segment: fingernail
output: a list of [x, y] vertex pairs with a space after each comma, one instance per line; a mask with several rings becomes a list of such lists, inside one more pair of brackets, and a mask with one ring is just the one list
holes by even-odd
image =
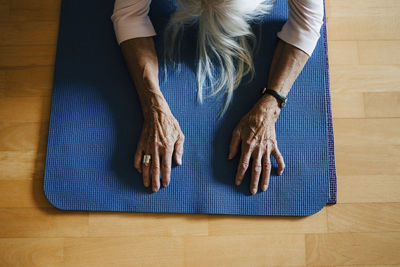
[[228, 158], [229, 159], [231, 159], [232, 155], [231, 157], [231, 153], [229, 153]]
[[163, 186], [165, 187], [168, 186], [167, 182], [163, 182]]
[[255, 194], [256, 193], [256, 189], [254, 188], [252, 188], [251, 191], [252, 194]]
[[236, 180], [235, 183], [235, 185], [238, 185], [236, 186], [240, 185], [240, 181]]
[[268, 186], [267, 185], [263, 185], [262, 190], [265, 191], [267, 190]]
[[157, 187], [153, 187], [152, 190], [153, 192], [157, 192], [158, 191]]
[[149, 186], [149, 183], [148, 182], [144, 182], [144, 186], [147, 187]]

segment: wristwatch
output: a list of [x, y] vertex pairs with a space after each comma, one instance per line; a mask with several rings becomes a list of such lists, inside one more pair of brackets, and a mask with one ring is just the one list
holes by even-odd
[[279, 104], [279, 107], [282, 108], [284, 107], [287, 102], [287, 98], [283, 96], [274, 90], [268, 89], [265, 86], [261, 91], [261, 95], [268, 94], [269, 94], [276, 98]]

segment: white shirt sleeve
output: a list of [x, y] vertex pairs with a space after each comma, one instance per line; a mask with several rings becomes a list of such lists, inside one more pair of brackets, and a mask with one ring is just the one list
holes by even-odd
[[[288, 20], [277, 35], [282, 40], [302, 50], [311, 56], [312, 53], [320, 36], [320, 29], [323, 23], [323, 17], [324, 13], [323, 0], [288, 0], [289, 10], [289, 16]], [[149, 8], [151, 0], [115, 0], [114, 9], [111, 19], [112, 19], [117, 40], [119, 44], [126, 40], [138, 37], [145, 37], [157, 35], [148, 16]]]
[[324, 9], [323, 0], [288, 0], [289, 12], [288, 20], [277, 35], [282, 40], [302, 50], [310, 56], [314, 49], [320, 36], [320, 30], [323, 23]]
[[147, 37], [156, 35], [155, 30], [148, 16], [149, 8], [151, 0], [115, 0], [114, 9], [111, 19], [112, 20], [117, 40], [119, 44], [124, 41], [130, 39], [140, 37]]

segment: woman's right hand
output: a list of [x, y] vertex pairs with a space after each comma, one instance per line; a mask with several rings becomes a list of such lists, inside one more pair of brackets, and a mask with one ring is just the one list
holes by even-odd
[[[168, 186], [170, 182], [170, 179], [172, 156], [178, 165], [182, 165], [183, 145], [185, 136], [181, 130], [178, 122], [168, 108], [153, 108], [149, 111], [145, 112], [144, 123], [139, 141], [137, 146], [137, 150], [135, 154], [134, 165], [137, 170], [142, 173], [143, 179], [143, 183], [145, 187], [152, 185], [152, 191], [157, 192], [160, 187], [160, 168], [162, 173], [162, 183], [164, 187]], [[142, 163], [143, 155], [151, 155], [150, 163], [146, 164]], [[151, 171], [151, 179], [150, 176], [150, 169]]]
[[[173, 115], [160, 89], [158, 77], [158, 60], [154, 44], [153, 38], [151, 37], [141, 37], [129, 39], [120, 44], [127, 65], [131, 76], [133, 78], [140, 101], [144, 118], [144, 122], [134, 159], [134, 166], [143, 175], [143, 183], [145, 187], [152, 185], [152, 189], [155, 193], [160, 187], [160, 172], [162, 172], [162, 180], [163, 186], [169, 186], [172, 161], [172, 156], [177, 164], [181, 165], [183, 150], [184, 136], [177, 121]], [[143, 155], [151, 155], [150, 164], [142, 164]], [[151, 171], [151, 180], [150, 177], [150, 169]]]

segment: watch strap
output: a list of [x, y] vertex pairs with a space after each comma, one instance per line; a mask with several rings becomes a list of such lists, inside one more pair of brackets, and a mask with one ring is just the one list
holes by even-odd
[[274, 90], [268, 89], [265, 87], [264, 87], [261, 92], [261, 95], [268, 94], [269, 94], [276, 98], [279, 104], [280, 108], [284, 107], [287, 101], [287, 98], [283, 96]]

